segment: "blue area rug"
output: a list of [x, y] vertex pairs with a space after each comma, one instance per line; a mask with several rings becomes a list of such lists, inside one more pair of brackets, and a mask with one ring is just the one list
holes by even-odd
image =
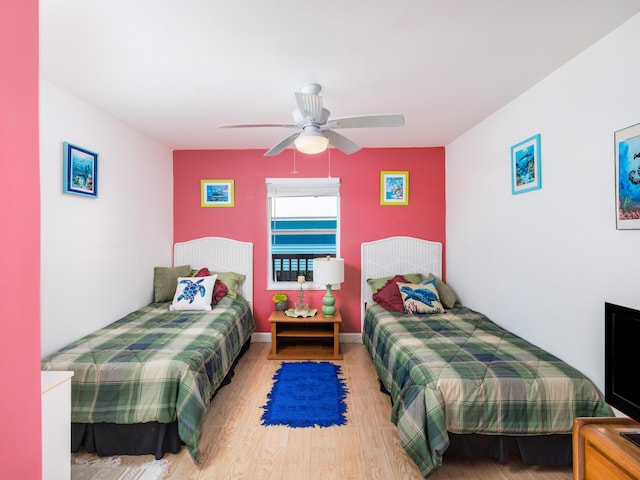
[[342, 374], [340, 366], [327, 362], [293, 362], [283, 363], [273, 377], [275, 381], [271, 391], [268, 395], [268, 402], [263, 406], [262, 425], [285, 425], [296, 428], [319, 426], [323, 427], [345, 425], [347, 407], [345, 401], [347, 392], [345, 380], [338, 377]]

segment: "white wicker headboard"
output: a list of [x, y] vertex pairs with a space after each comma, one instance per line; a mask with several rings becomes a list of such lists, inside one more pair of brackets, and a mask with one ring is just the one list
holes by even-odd
[[367, 282], [368, 278], [377, 278], [408, 273], [421, 273], [426, 276], [430, 272], [442, 279], [442, 243], [405, 236], [395, 236], [369, 242], [364, 242], [361, 246], [361, 322], [364, 322], [365, 304], [372, 300], [372, 292]]
[[174, 266], [190, 264], [193, 269], [206, 267], [212, 271], [234, 272], [246, 275], [246, 279], [239, 287], [238, 291], [249, 303], [253, 311], [253, 244], [249, 242], [243, 242], [231, 239], [218, 237], [205, 237], [189, 241], [176, 243], [174, 247]]

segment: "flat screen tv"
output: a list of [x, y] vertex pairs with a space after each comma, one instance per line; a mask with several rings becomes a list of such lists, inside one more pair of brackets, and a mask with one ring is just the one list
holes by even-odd
[[[634, 420], [640, 423], [640, 375], [638, 374], [639, 360], [638, 350], [640, 345], [640, 311], [627, 307], [605, 303], [605, 399], [608, 404]], [[624, 434], [624, 436], [640, 446], [640, 433]]]

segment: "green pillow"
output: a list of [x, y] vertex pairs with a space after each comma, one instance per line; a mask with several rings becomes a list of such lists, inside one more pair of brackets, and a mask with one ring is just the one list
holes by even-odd
[[246, 275], [241, 274], [233, 272], [220, 272], [210, 271], [210, 275], [217, 275], [217, 279], [221, 281], [228, 288], [227, 296], [233, 299], [237, 298], [237, 290], [239, 286], [245, 279]]
[[[375, 278], [367, 279], [367, 282], [371, 288], [373, 294], [375, 293], [382, 287], [387, 283], [387, 281], [393, 278], [393, 276], [387, 276], [389, 277]], [[422, 274], [415, 273], [413, 274], [402, 274], [409, 283], [417, 284], [421, 283], [423, 278]]]
[[438, 292], [438, 295], [443, 306], [448, 309], [453, 307], [456, 302], [456, 296], [453, 290], [444, 283], [441, 279], [430, 273], [425, 280], [430, 280], [435, 279], [436, 281], [435, 285]]
[[173, 267], [154, 267], [154, 302], [162, 302], [173, 301], [177, 285], [178, 277], [185, 277], [190, 276], [191, 270], [190, 265], [183, 265], [185, 266]]

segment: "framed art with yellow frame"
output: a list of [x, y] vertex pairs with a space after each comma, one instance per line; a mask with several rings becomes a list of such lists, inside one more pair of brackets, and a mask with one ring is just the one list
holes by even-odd
[[409, 171], [380, 171], [380, 205], [401, 205], [406, 206], [409, 202]]
[[234, 207], [234, 179], [218, 179], [214, 180], [210, 179], [203, 179], [201, 182], [201, 207]]

